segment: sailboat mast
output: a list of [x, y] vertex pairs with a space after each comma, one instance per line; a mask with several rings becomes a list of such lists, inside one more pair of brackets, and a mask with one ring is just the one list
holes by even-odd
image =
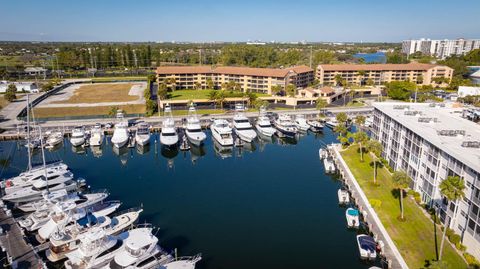
[[40, 145], [42, 154], [42, 158], [44, 174], [46, 182], [46, 187], [47, 193], [50, 193], [49, 189], [48, 180], [46, 164], [45, 157], [45, 153], [44, 149], [42, 133], [40, 124], [39, 126], [38, 124], [40, 139]]
[[29, 172], [32, 168], [31, 157], [31, 150], [30, 145], [31, 147], [30, 134], [30, 110], [29, 99], [29, 95], [28, 92], [26, 96], [27, 100], [27, 139], [27, 145], [28, 163], [28, 170]]

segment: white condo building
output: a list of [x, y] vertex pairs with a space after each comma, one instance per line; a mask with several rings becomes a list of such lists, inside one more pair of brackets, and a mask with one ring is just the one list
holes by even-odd
[[[480, 125], [462, 118], [462, 108], [455, 108], [450, 105], [440, 105], [421, 103], [410, 103], [384, 102], [382, 103], [374, 103], [374, 121], [372, 131], [373, 137], [381, 142], [384, 148], [383, 155], [393, 169], [406, 171], [412, 180], [410, 187], [421, 194], [422, 201], [440, 210], [440, 218], [443, 224], [449, 215], [451, 228], [462, 237], [462, 242], [475, 257], [480, 258]], [[449, 176], [458, 176], [463, 178], [466, 186], [465, 193], [465, 198], [456, 205], [452, 202], [450, 208], [447, 209], [447, 200], [442, 197], [439, 188], [440, 182]], [[459, 206], [455, 217], [455, 206]]]
[[472, 50], [480, 48], [480, 39], [458, 39], [450, 40], [446, 39], [442, 40], [419, 39], [415, 40], [404, 40], [402, 43], [402, 53], [409, 55], [419, 51], [423, 53], [423, 54], [435, 56], [438, 58], [443, 59], [452, 55], [464, 55]]

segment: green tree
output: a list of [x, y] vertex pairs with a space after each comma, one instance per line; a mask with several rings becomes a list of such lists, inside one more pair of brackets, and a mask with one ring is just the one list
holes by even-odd
[[457, 176], [449, 176], [441, 182], [439, 187], [440, 189], [440, 193], [448, 200], [447, 205], [447, 212], [451, 202], [455, 202], [455, 208], [453, 216], [453, 222], [450, 226], [450, 219], [447, 213], [445, 219], [444, 232], [443, 232], [441, 244], [439, 254], [439, 260], [441, 260], [443, 252], [444, 243], [446, 234], [446, 232], [451, 226], [455, 225], [454, 223], [459, 205], [459, 201], [465, 196], [465, 191], [464, 193], [465, 187], [464, 180]]
[[277, 95], [283, 90], [282, 86], [278, 85], [275, 85], [271, 87], [271, 91], [272, 95]]
[[334, 79], [336, 83], [337, 86], [339, 86], [342, 82], [343, 79], [341, 75], [340, 74], [336, 74], [338, 75], [335, 75]]
[[257, 94], [256, 94], [252, 92], [248, 92], [244, 95], [247, 97], [248, 106], [254, 105], [256, 100], [258, 99]]
[[223, 107], [226, 97], [226, 95], [224, 90], [220, 90], [219, 92], [218, 90], [217, 97], [216, 102], [217, 100], [217, 102], [220, 106], [223, 111]]
[[110, 117], [115, 117], [119, 108], [118, 106], [111, 106], [107, 114]]
[[346, 135], [346, 134], [348, 131], [345, 125], [340, 124], [336, 125], [333, 129], [333, 130], [335, 133], [339, 133], [341, 135]]
[[357, 144], [358, 142], [359, 146], [361, 160], [363, 163], [363, 148], [365, 144], [369, 139], [368, 135], [364, 132], [362, 131], [358, 131], [352, 135], [352, 137]]
[[345, 127], [347, 120], [348, 122], [348, 116], [345, 112], [341, 112], [336, 115], [336, 120], [338, 121], [339, 125], [344, 125]]
[[322, 97], [318, 97], [316, 101], [316, 109], [320, 111], [320, 113], [324, 113], [323, 112], [325, 108], [328, 104], [328, 102], [324, 99]]
[[214, 89], [214, 83], [212, 79], [211, 78], [207, 78], [206, 83], [208, 89]]
[[293, 97], [295, 97], [297, 88], [296, 87], [294, 84], [288, 84], [286, 88], [286, 92], [288, 96]]
[[449, 269], [451, 268], [447, 262], [445, 261], [437, 260], [439, 261], [430, 261], [429, 265], [425, 268], [432, 269]]
[[411, 180], [405, 171], [395, 171], [392, 176], [392, 179], [394, 183], [397, 187], [400, 193], [401, 214], [401, 217], [400, 215], [401, 220], [404, 220], [404, 214], [403, 197], [403, 193], [405, 189], [409, 186]]
[[416, 84], [412, 82], [404, 81], [393, 81], [391, 82], [386, 84], [387, 95], [391, 98], [397, 100], [401, 100], [405, 101], [409, 99], [411, 95], [411, 93], [415, 91], [416, 87]]
[[411, 62], [407, 59], [406, 55], [403, 54], [398, 51], [394, 51], [396, 52], [388, 52], [386, 55], [386, 61], [387, 63], [398, 64], [402, 64]]
[[383, 147], [381, 143], [378, 141], [374, 140], [370, 140], [366, 143], [366, 147], [369, 152], [373, 155], [374, 171], [374, 184], [376, 184], [377, 174], [377, 163], [383, 151]]
[[147, 116], [151, 116], [156, 112], [158, 107], [157, 102], [156, 102], [152, 100], [146, 100], [146, 114]]
[[199, 82], [195, 82], [194, 84], [194, 88], [197, 90], [201, 89], [201, 83]]
[[10, 102], [14, 101], [17, 97], [16, 96], [17, 89], [16, 85], [12, 84], [9, 84], [7, 88], [4, 96], [6, 100]]
[[369, 78], [368, 80], [367, 78], [366, 84], [369, 86], [373, 86], [375, 84], [374, 80]]
[[158, 86], [157, 96], [159, 100], [163, 100], [167, 98], [168, 94], [168, 88], [166, 84], [164, 83], [160, 83]]
[[354, 121], [358, 128], [362, 129], [364, 125], [366, 120], [365, 116], [361, 115], [357, 115], [359, 116], [356, 116]]
[[263, 106], [263, 108], [268, 109], [269, 103], [268, 101], [260, 99], [256, 99], [258, 100], [255, 100], [254, 105], [255, 109], [258, 110], [260, 110]]
[[335, 53], [330, 51], [324, 50], [319, 50], [314, 53], [313, 59], [313, 63], [315, 66], [319, 64], [329, 64], [335, 61]]

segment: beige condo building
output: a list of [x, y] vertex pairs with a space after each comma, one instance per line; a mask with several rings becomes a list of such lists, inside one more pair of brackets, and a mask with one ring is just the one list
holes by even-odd
[[358, 85], [365, 84], [370, 80], [376, 85], [378, 85], [393, 81], [410, 81], [415, 82], [420, 85], [436, 85], [434, 78], [440, 77], [446, 79], [449, 83], [453, 75], [453, 69], [447, 66], [430, 64], [411, 63], [407, 64], [330, 64], [320, 65], [317, 67], [316, 76], [320, 83], [326, 85], [332, 85], [336, 84], [336, 77], [339, 75], [350, 84]]
[[270, 68], [229, 67], [225, 66], [218, 67], [206, 66], [163, 66], [157, 68], [156, 72], [158, 84], [164, 82], [171, 85], [173, 80], [176, 89], [205, 89], [209, 88], [208, 81], [211, 80], [215, 89], [221, 88], [224, 83], [235, 82], [244, 92], [248, 91], [271, 94], [272, 87], [278, 85], [284, 88], [289, 84], [293, 84], [298, 88], [304, 88], [314, 81], [314, 70], [306, 66], [298, 66], [278, 69]]

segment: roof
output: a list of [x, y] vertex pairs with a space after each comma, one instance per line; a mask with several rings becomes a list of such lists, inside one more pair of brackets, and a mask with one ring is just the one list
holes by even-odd
[[287, 76], [289, 72], [300, 73], [313, 72], [312, 68], [305, 66], [298, 66], [281, 69], [279, 68], [258, 68], [244, 67], [222, 66], [218, 67], [204, 66], [162, 66], [157, 68], [156, 73], [169, 75], [174, 74], [216, 74], [239, 75], [255, 76], [274, 77], [278, 77], [283, 78]]
[[451, 69], [451, 67], [432, 64], [412, 63], [407, 64], [331, 64], [319, 65], [317, 69], [322, 69], [325, 71], [362, 71], [360, 70], [367, 71], [399, 71], [420, 70], [426, 70], [430, 69], [434, 67], [440, 67], [444, 68]]
[[[435, 146], [440, 150], [445, 152], [480, 173], [480, 149], [476, 148], [462, 146], [462, 141], [479, 141], [480, 135], [480, 125], [461, 117], [462, 113], [462, 108], [456, 108], [451, 104], [446, 104], [446, 107], [430, 107], [428, 103], [409, 103], [387, 102], [375, 102], [373, 106], [413, 132], [417, 134], [427, 141]], [[439, 135], [438, 132], [443, 130], [464, 130], [466, 134], [462, 137], [454, 136], [447, 136]], [[405, 109], [395, 109], [395, 105], [401, 105], [408, 106], [410, 111], [419, 111], [422, 113], [420, 117], [405, 115]], [[436, 118], [438, 122], [433, 122], [427, 123], [419, 122], [419, 118]]]
[[319, 89], [321, 92], [327, 94], [336, 92], [330, 87], [326, 86], [324, 87], [323, 87]]

